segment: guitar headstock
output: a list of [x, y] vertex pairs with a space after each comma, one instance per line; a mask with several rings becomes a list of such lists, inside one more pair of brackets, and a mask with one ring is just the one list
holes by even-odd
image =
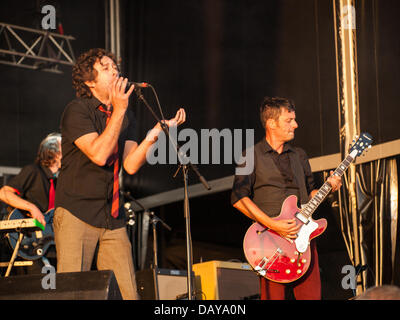
[[350, 149], [349, 153], [353, 155], [354, 157], [359, 156], [361, 155], [366, 148], [370, 148], [373, 141], [372, 136], [368, 133], [362, 133], [361, 132], [360, 137], [356, 137], [356, 140], [353, 140], [354, 142], [350, 148]]

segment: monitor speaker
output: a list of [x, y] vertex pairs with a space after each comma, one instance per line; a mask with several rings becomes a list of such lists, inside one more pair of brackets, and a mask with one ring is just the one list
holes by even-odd
[[[136, 277], [138, 292], [142, 300], [156, 300], [156, 284], [158, 283], [159, 300], [177, 300], [186, 295], [187, 299], [187, 272], [181, 270], [165, 269], [159, 268], [156, 273], [153, 269], [140, 270], [136, 272]], [[155, 280], [155, 273], [157, 278]], [[194, 280], [194, 274], [192, 279]]]
[[118, 300], [122, 299], [120, 291], [113, 272], [109, 270], [103, 271], [74, 272], [70, 273], [54, 273], [54, 277], [52, 280], [50, 274], [20, 275], [0, 278], [0, 300]]
[[259, 299], [260, 295], [260, 283], [259, 278], [252, 270], [251, 266], [248, 263], [216, 261], [210, 261], [193, 265], [193, 270], [195, 274], [196, 286], [196, 299], [201, 300], [232, 300]]

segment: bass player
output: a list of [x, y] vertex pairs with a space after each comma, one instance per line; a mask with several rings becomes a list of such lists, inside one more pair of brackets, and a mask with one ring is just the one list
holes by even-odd
[[[36, 158], [34, 163], [24, 166], [19, 173], [7, 182], [0, 190], [0, 200], [12, 207], [26, 212], [26, 215], [37, 220], [45, 226], [46, 222], [43, 213], [54, 208], [55, 194], [57, 177], [61, 164], [61, 133], [51, 133], [42, 140], [39, 146]], [[41, 273], [41, 267], [35, 263], [32, 267], [27, 269], [27, 273]], [[55, 249], [53, 254], [55, 258]]]

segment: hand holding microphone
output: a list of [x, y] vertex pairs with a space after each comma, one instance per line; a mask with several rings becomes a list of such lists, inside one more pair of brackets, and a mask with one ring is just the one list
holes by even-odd
[[[132, 90], [138, 90], [136, 89], [151, 87], [151, 85], [145, 82], [138, 82], [128, 81], [126, 85], [128, 87], [134, 86], [134, 89]], [[120, 72], [119, 77], [119, 78], [123, 78], [122, 74]]]
[[110, 88], [109, 89], [109, 94], [111, 102], [114, 108], [114, 110], [120, 110], [124, 112], [127, 108], [129, 103], [129, 97], [135, 88], [133, 87], [130, 88], [125, 92], [127, 86], [128, 80], [127, 78], [119, 77], [114, 80]]
[[128, 82], [128, 85], [131, 86], [133, 85], [134, 86], [134, 90], [141, 88], [151, 87], [149, 86], [151, 85], [145, 82]]

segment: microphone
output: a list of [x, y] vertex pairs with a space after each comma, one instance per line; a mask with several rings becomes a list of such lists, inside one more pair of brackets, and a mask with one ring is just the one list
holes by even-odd
[[150, 84], [149, 84], [145, 82], [129, 82], [127, 83], [129, 86], [134, 85], [136, 90], [136, 88], [145, 88], [150, 87]]

